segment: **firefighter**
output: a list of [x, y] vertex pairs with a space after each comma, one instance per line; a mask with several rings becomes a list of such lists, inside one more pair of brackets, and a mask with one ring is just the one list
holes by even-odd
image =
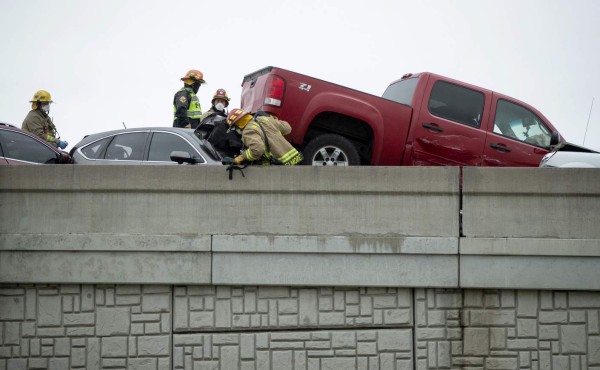
[[22, 124], [22, 129], [25, 131], [31, 132], [55, 147], [62, 149], [64, 149], [68, 146], [68, 142], [61, 140], [51, 119], [49, 116], [50, 104], [53, 103], [50, 93], [44, 90], [40, 90], [35, 93], [33, 98], [30, 102], [32, 105], [32, 109], [25, 118]]
[[252, 114], [241, 109], [235, 109], [228, 115], [227, 122], [230, 126], [235, 125], [242, 130], [242, 140], [246, 149], [239, 155], [233, 159], [233, 164], [237, 165], [241, 164], [245, 161], [252, 162], [258, 161], [264, 165], [288, 165], [290, 166], [298, 164], [303, 160], [302, 154], [293, 147], [283, 136], [291, 133], [291, 126], [285, 121], [277, 119], [276, 117], [263, 112]]
[[206, 83], [201, 71], [191, 69], [180, 79], [184, 82], [184, 86], [175, 94], [173, 102], [174, 117], [173, 126], [174, 127], [196, 128], [200, 121], [201, 113], [201, 106], [198, 98], [196, 95], [201, 85]]
[[224, 89], [218, 89], [215, 93], [211, 102], [212, 106], [210, 110], [204, 113], [201, 119], [197, 130], [203, 138], [207, 139], [220, 154], [223, 157], [235, 157], [239, 155], [243, 146], [242, 141], [242, 131], [236, 126], [229, 126], [226, 120], [227, 114], [226, 108], [229, 104], [229, 97]]
[[207, 138], [215, 127], [215, 122], [222, 119], [223, 123], [227, 126], [225, 122], [227, 115], [226, 109], [229, 104], [230, 99], [224, 89], [218, 89], [213, 96], [211, 103], [211, 107], [209, 110], [202, 114], [199, 121], [198, 130], [202, 134], [203, 138]]

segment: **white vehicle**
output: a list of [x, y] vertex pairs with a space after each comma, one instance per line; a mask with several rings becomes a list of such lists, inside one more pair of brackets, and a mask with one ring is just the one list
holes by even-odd
[[563, 142], [556, 146], [555, 150], [545, 155], [540, 162], [540, 167], [555, 167], [578, 168], [600, 168], [600, 153], [590, 149], [569, 143]]

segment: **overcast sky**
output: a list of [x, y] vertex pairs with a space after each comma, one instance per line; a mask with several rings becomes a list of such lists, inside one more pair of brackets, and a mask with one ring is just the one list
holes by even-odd
[[570, 142], [583, 145], [591, 104], [595, 97], [584, 145], [600, 150], [600, 1], [596, 0], [411, 0], [367, 1], [345, 0], [317, 0], [139, 1], [110, 0], [104, 1], [18, 1], [0, 0], [0, 120], [20, 127], [31, 106], [29, 102], [37, 89], [49, 90], [55, 102], [50, 112], [62, 138], [69, 142], [69, 149], [87, 134], [126, 127], [172, 126], [172, 97], [182, 84], [179, 78], [188, 70], [194, 68], [203, 72], [207, 82], [198, 93], [203, 110], [210, 108], [210, 101], [215, 89], [225, 88], [232, 99], [230, 109], [239, 106], [242, 76], [269, 65], [281, 67], [380, 96], [390, 82], [409, 72], [430, 71], [500, 92], [524, 101], [539, 109]]

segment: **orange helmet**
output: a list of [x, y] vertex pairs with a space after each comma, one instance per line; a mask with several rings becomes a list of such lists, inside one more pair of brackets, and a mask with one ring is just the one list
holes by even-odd
[[187, 79], [191, 79], [197, 81], [198, 81], [202, 84], [206, 83], [204, 79], [203, 78], [203, 73], [197, 70], [192, 69], [187, 72], [184, 77], [181, 78], [182, 82], [183, 81]]
[[252, 118], [251, 113], [241, 109], [233, 109], [229, 114], [227, 117], [227, 123], [231, 126], [235, 124], [238, 127], [243, 129], [251, 118]]
[[215, 105], [214, 104], [214, 102], [216, 99], [220, 99], [225, 101], [226, 102], [225, 107], [227, 107], [229, 103], [230, 99], [224, 89], [218, 89], [215, 93], [212, 100], [211, 99], [211, 104]]

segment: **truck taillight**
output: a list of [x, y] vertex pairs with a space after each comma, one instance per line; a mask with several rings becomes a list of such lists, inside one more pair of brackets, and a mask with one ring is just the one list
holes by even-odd
[[269, 105], [280, 107], [282, 103], [285, 87], [285, 81], [280, 76], [272, 75], [268, 77], [266, 89], [266, 94], [264, 100], [264, 104]]

